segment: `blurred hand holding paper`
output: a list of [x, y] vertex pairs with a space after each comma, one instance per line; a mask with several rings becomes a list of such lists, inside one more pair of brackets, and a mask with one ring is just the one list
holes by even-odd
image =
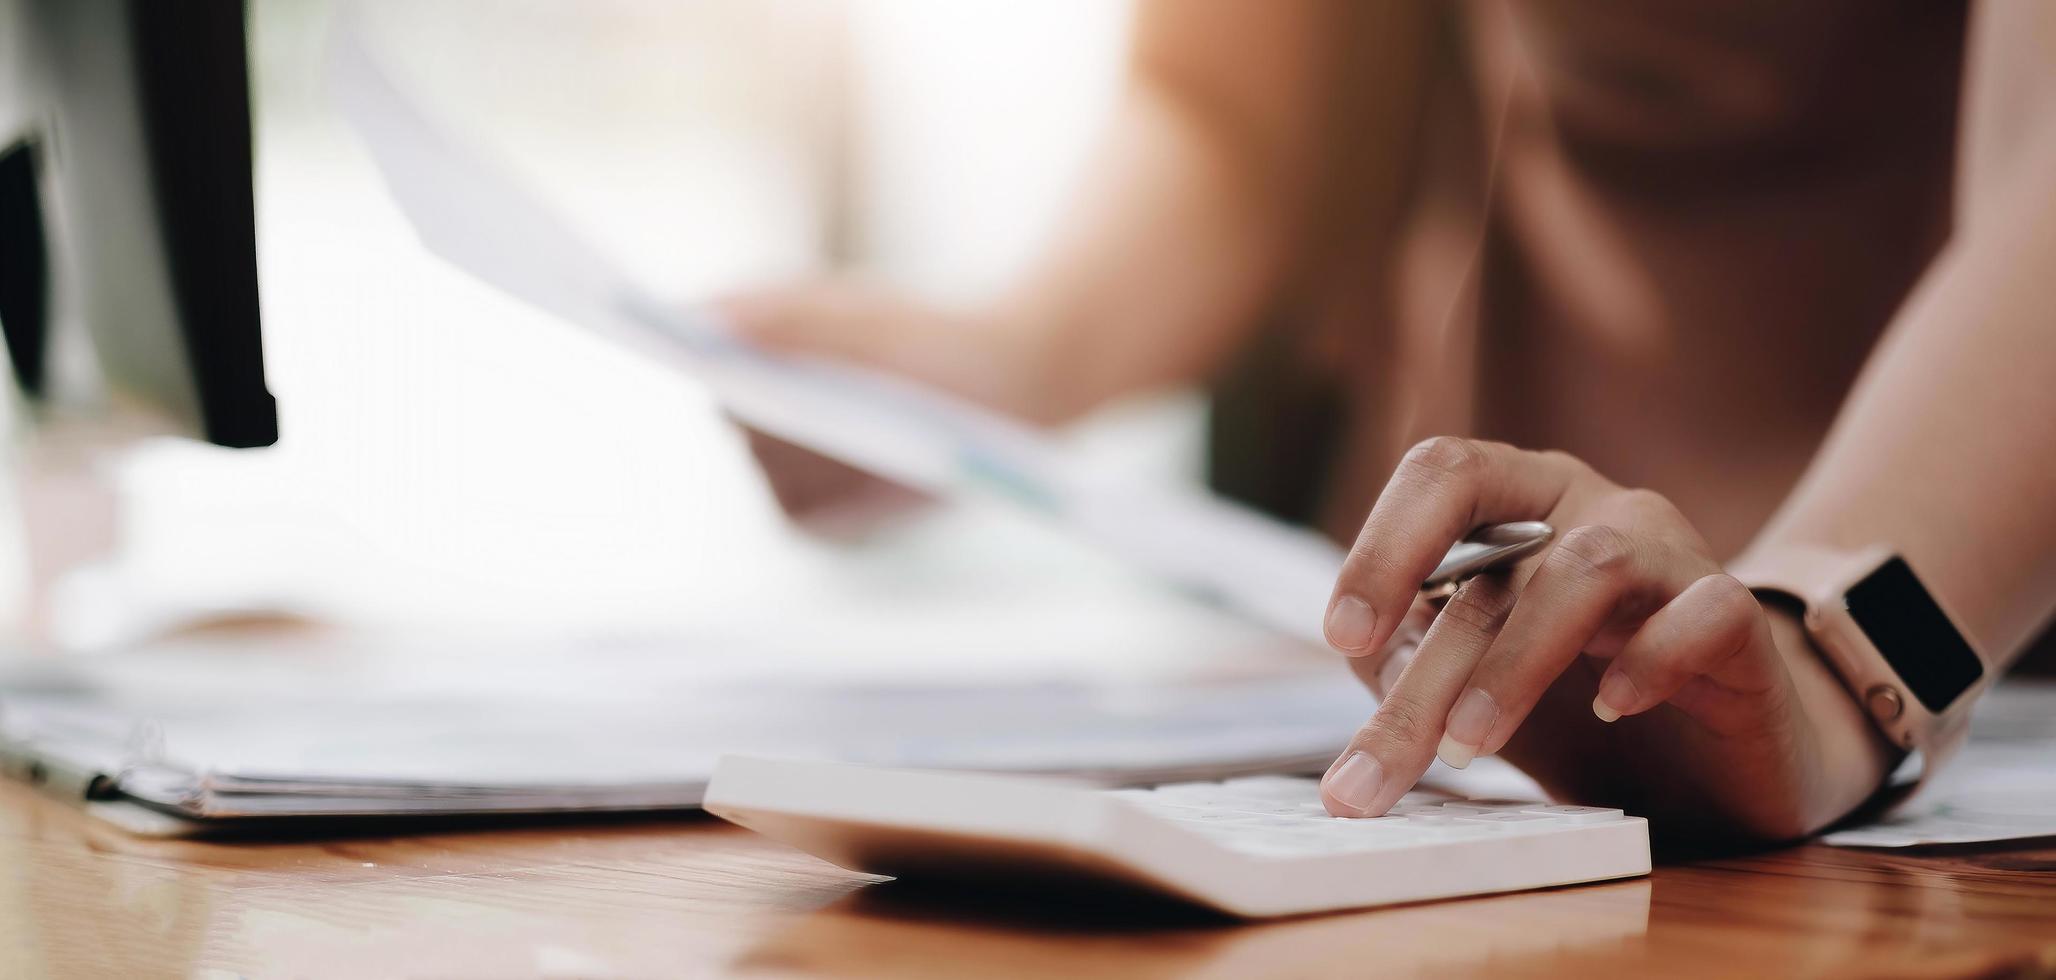
[[366, 44], [353, 9], [340, 14], [329, 60], [333, 93], [370, 150], [392, 194], [429, 250], [501, 290], [689, 374], [708, 387], [732, 414], [758, 429], [887, 478], [940, 495], [971, 493], [1002, 497], [1032, 509], [1123, 560], [1295, 638], [1320, 644], [1319, 622], [1342, 555], [1331, 542], [1192, 489], [1118, 484], [1096, 475], [1044, 433], [955, 398], [853, 366], [770, 354], [740, 344], [708, 312], [677, 309], [649, 296], [562, 218], [432, 122], [383, 72]]

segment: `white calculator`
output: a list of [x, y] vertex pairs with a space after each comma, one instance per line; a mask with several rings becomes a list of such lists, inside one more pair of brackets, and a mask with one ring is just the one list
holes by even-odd
[[720, 761], [705, 796], [707, 811], [849, 869], [904, 878], [1066, 879], [1148, 890], [1245, 918], [1270, 917], [1402, 903], [1632, 877], [1651, 870], [1647, 822], [1616, 809], [1505, 800], [1471, 800], [1422, 792], [1411, 793], [1386, 816], [1354, 820], [1326, 815], [1313, 777], [1266, 776], [1168, 784], [1145, 789], [1098, 789], [1043, 778], [874, 768], [857, 765], [730, 756]]

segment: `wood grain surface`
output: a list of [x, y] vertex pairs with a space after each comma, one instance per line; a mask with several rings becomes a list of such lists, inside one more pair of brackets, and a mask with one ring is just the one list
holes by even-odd
[[130, 838], [22, 786], [0, 786], [0, 977], [647, 977], [733, 975], [879, 977], [1037, 976], [1212, 977], [1366, 975], [2031, 976], [2056, 972], [2056, 841], [1908, 854], [1808, 846], [1743, 857], [1665, 862], [1646, 880], [1242, 925], [1173, 907], [1094, 901], [1090, 896], [939, 891], [852, 874], [706, 817], [357, 838], [239, 843], [161, 841]]

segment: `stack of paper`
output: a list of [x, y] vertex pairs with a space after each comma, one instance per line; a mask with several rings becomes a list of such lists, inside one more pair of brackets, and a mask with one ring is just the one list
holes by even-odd
[[[95, 799], [128, 801], [191, 819], [664, 809], [695, 807], [717, 756], [732, 751], [910, 766], [1070, 774], [1113, 782], [1140, 782], [1242, 772], [1319, 769], [1372, 708], [1367, 693], [1334, 672], [1297, 670], [1250, 679], [1141, 684], [854, 685], [800, 680], [682, 680], [655, 658], [645, 660], [649, 680], [610, 697], [552, 699], [541, 695], [413, 696], [305, 663], [297, 673], [312, 694], [291, 698], [243, 676], [244, 650], [180, 655], [151, 650], [89, 665], [43, 665], [35, 676], [0, 677], [0, 759], [18, 774], [38, 766], [41, 780]], [[579, 688], [593, 666], [577, 651], [568, 649], [504, 664], [544, 683], [553, 670], [566, 688]], [[210, 696], [153, 690], [149, 677], [175, 668]]]

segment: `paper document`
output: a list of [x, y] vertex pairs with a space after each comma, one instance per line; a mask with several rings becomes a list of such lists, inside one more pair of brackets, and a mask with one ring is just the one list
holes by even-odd
[[971, 493], [999, 496], [1035, 511], [1135, 566], [1296, 638], [1319, 644], [1322, 612], [1343, 558], [1341, 550], [1325, 539], [1192, 489], [1110, 482], [1040, 431], [943, 393], [849, 365], [764, 352], [739, 342], [710, 311], [678, 309], [652, 298], [573, 227], [508, 175], [438, 126], [396, 86], [367, 47], [353, 8], [340, 11], [329, 57], [334, 97], [366, 143], [392, 194], [428, 249], [498, 289], [683, 371], [708, 387], [732, 414], [756, 428], [889, 479], [940, 495]]
[[[404, 667], [412, 651], [308, 663], [293, 669], [305, 693], [283, 696], [230, 650], [188, 656], [155, 650], [0, 674], [0, 766], [78, 798], [127, 801], [190, 820], [680, 809], [696, 806], [718, 755], [741, 752], [908, 767], [1068, 774], [1120, 784], [1322, 768], [1372, 708], [1368, 693], [1328, 669], [1207, 681], [1120, 683], [873, 684], [700, 678], [680, 669], [678, 649], [618, 655], [605, 668], [643, 679], [602, 697], [565, 697], [596, 669], [592, 650], [568, 649], [495, 658], [498, 667], [544, 682], [535, 692], [415, 693]], [[205, 698], [150, 682], [171, 668], [205, 686]]]
[[1870, 825], [1834, 832], [1822, 838], [1828, 844], [1856, 847], [1895, 847], [1963, 843], [2056, 836], [2056, 682], [2004, 681], [1987, 692], [1974, 711], [1969, 741], [1936, 778], [1937, 782], [1895, 812]]

